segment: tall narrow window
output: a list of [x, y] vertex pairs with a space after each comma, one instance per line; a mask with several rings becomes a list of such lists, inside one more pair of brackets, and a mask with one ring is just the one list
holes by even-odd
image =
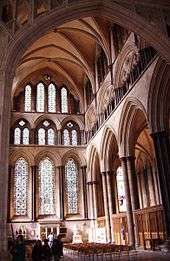
[[67, 206], [67, 214], [74, 214], [78, 213], [78, 192], [77, 194], [78, 186], [78, 182], [77, 167], [75, 162], [73, 159], [69, 159], [66, 164], [65, 169], [66, 190]]
[[45, 145], [45, 129], [41, 128], [38, 130], [38, 144], [41, 145]]
[[54, 131], [51, 127], [49, 130], [48, 128], [48, 145], [54, 145], [55, 143], [55, 139], [54, 141], [55, 137]]
[[126, 204], [125, 189], [124, 185], [123, 172], [121, 167], [120, 166], [117, 170], [116, 180], [117, 182], [117, 189], [118, 195], [119, 211], [121, 212], [125, 212], [126, 210]]
[[77, 131], [76, 130], [72, 130], [72, 145], [75, 146], [77, 145]]
[[63, 141], [64, 145], [68, 146], [66, 145], [70, 145], [70, 140], [69, 131], [66, 129], [64, 129], [63, 134], [63, 139], [64, 143]]
[[29, 145], [29, 129], [28, 128], [24, 128], [23, 131], [23, 144], [27, 145], [28, 143]]
[[26, 112], [30, 112], [31, 110], [31, 86], [29, 85], [28, 84], [25, 88], [25, 101], [24, 105], [25, 109]]
[[26, 215], [27, 213], [27, 205], [28, 187], [28, 164], [24, 158], [19, 158], [21, 159], [18, 159], [15, 165], [14, 185], [14, 204], [15, 214], [18, 215]]
[[43, 83], [39, 83], [37, 86], [37, 112], [44, 112], [44, 107], [45, 103], [44, 99], [45, 99], [44, 87]]
[[48, 87], [48, 112], [56, 112], [56, 90], [55, 85], [51, 83]]
[[48, 215], [55, 214], [54, 208], [55, 204], [55, 198], [54, 193], [55, 189], [54, 174], [54, 166], [52, 162], [51, 162], [49, 158], [46, 158], [40, 162], [39, 167], [39, 192], [40, 202], [40, 206], [39, 210], [41, 215]]
[[14, 144], [17, 144], [15, 145], [20, 144], [21, 144], [21, 132], [20, 128], [16, 127], [18, 128], [15, 128], [14, 135]]
[[61, 90], [61, 112], [64, 113], [68, 113], [68, 100], [67, 93], [67, 89], [63, 87]]

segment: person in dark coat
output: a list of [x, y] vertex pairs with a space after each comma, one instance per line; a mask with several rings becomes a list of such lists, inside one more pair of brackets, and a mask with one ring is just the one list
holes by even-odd
[[41, 261], [42, 259], [42, 245], [41, 240], [37, 240], [33, 248], [32, 253], [32, 260], [35, 261]]
[[52, 248], [52, 254], [54, 258], [54, 261], [56, 261], [60, 260], [61, 256], [63, 256], [63, 242], [61, 241], [61, 237], [62, 236], [58, 235], [57, 239], [54, 239], [53, 244], [51, 250]]
[[12, 256], [12, 261], [25, 261], [25, 246], [24, 242], [23, 237], [22, 235], [18, 235], [18, 236], [11, 249], [10, 252]]
[[42, 247], [42, 260], [45, 261], [50, 261], [51, 259], [51, 250], [48, 244], [48, 239], [45, 239], [44, 241], [44, 245]]

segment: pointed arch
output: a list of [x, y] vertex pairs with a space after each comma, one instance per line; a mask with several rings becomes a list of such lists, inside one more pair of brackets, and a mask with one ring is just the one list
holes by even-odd
[[136, 98], [132, 97], [128, 97], [125, 102], [122, 110], [122, 114], [119, 125], [118, 132], [119, 155], [120, 156], [127, 156], [134, 155], [134, 145], [135, 147], [136, 140], [141, 130], [142, 130], [148, 125], [147, 116], [145, 109], [142, 103]]

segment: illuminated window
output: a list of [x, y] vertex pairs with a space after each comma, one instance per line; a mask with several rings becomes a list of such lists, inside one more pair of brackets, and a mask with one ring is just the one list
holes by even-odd
[[21, 143], [21, 132], [20, 128], [16, 127], [18, 128], [15, 128], [14, 135], [14, 144], [16, 144], [16, 145]]
[[48, 215], [55, 214], [55, 177], [54, 166], [52, 162], [51, 162], [49, 158], [46, 158], [40, 162], [39, 165], [39, 191], [40, 203], [39, 214], [44, 215]]
[[25, 107], [25, 111], [27, 112], [31, 111], [31, 86], [29, 85], [28, 84], [25, 88], [25, 105], [24, 103]]
[[54, 131], [51, 127], [50, 129], [48, 129], [47, 133], [48, 131], [48, 145], [54, 145], [55, 143], [55, 136]]
[[119, 211], [121, 212], [125, 212], [126, 210], [126, 204], [125, 189], [124, 185], [123, 172], [121, 167], [120, 166], [117, 170], [116, 180], [117, 184], [118, 201], [119, 205]]
[[68, 122], [65, 126], [63, 132], [63, 145], [69, 146], [67, 145], [77, 146], [78, 142], [78, 132], [77, 132], [79, 128], [74, 122]]
[[44, 103], [45, 94], [44, 87], [43, 83], [39, 83], [37, 86], [37, 112], [44, 112], [44, 108], [45, 102]]
[[45, 145], [45, 129], [41, 128], [38, 130], [38, 144], [41, 145]]
[[68, 113], [68, 100], [67, 93], [67, 89], [63, 87], [61, 90], [61, 112], [64, 113]]
[[48, 87], [48, 111], [51, 112], [56, 112], [56, 90], [55, 85], [51, 83]]
[[28, 128], [24, 128], [23, 131], [23, 144], [27, 145], [28, 143], [29, 145], [29, 129]]
[[77, 131], [76, 130], [72, 130], [72, 145], [75, 146], [77, 145]]
[[63, 133], [64, 146], [65, 145], [67, 145], [65, 146], [70, 145], [70, 141], [69, 132], [66, 128]]
[[18, 159], [15, 165], [14, 185], [14, 204], [15, 214], [18, 215], [26, 215], [27, 213], [27, 204], [28, 186], [28, 164], [25, 160], [24, 158], [19, 158], [21, 159]]
[[77, 193], [78, 187], [78, 178], [77, 167], [75, 162], [73, 159], [69, 159], [66, 164], [65, 169], [66, 190], [67, 211], [67, 214], [74, 214], [78, 213], [78, 191]]

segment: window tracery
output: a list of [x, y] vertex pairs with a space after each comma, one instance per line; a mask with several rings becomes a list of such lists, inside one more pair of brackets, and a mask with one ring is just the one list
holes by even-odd
[[27, 124], [24, 120], [20, 120], [16, 126], [14, 130], [14, 144], [16, 145], [25, 144], [23, 145], [28, 145], [29, 143], [29, 133], [28, 122]]
[[52, 122], [51, 122], [47, 120], [44, 121], [44, 122], [40, 124], [38, 131], [38, 144], [41, 145], [55, 145], [55, 133]]
[[78, 213], [78, 173], [77, 166], [74, 160], [72, 158], [68, 160], [65, 167], [65, 172], [66, 188], [66, 192], [67, 210], [67, 214], [74, 214]]
[[14, 185], [14, 203], [15, 215], [20, 215], [22, 216], [27, 214], [27, 203], [28, 185], [28, 165], [27, 161], [23, 158], [21, 158], [16, 161], [15, 166]]
[[71, 121], [69, 122], [65, 125], [65, 126], [63, 130], [63, 145], [67, 145], [66, 146], [70, 145], [77, 146], [78, 144], [79, 138], [78, 133], [79, 135], [79, 130], [78, 125]]
[[55, 176], [54, 169], [54, 165], [49, 158], [44, 158], [39, 164], [39, 188], [40, 206], [39, 211], [40, 211], [39, 215], [51, 215], [55, 214], [55, 179], [54, 174]]

